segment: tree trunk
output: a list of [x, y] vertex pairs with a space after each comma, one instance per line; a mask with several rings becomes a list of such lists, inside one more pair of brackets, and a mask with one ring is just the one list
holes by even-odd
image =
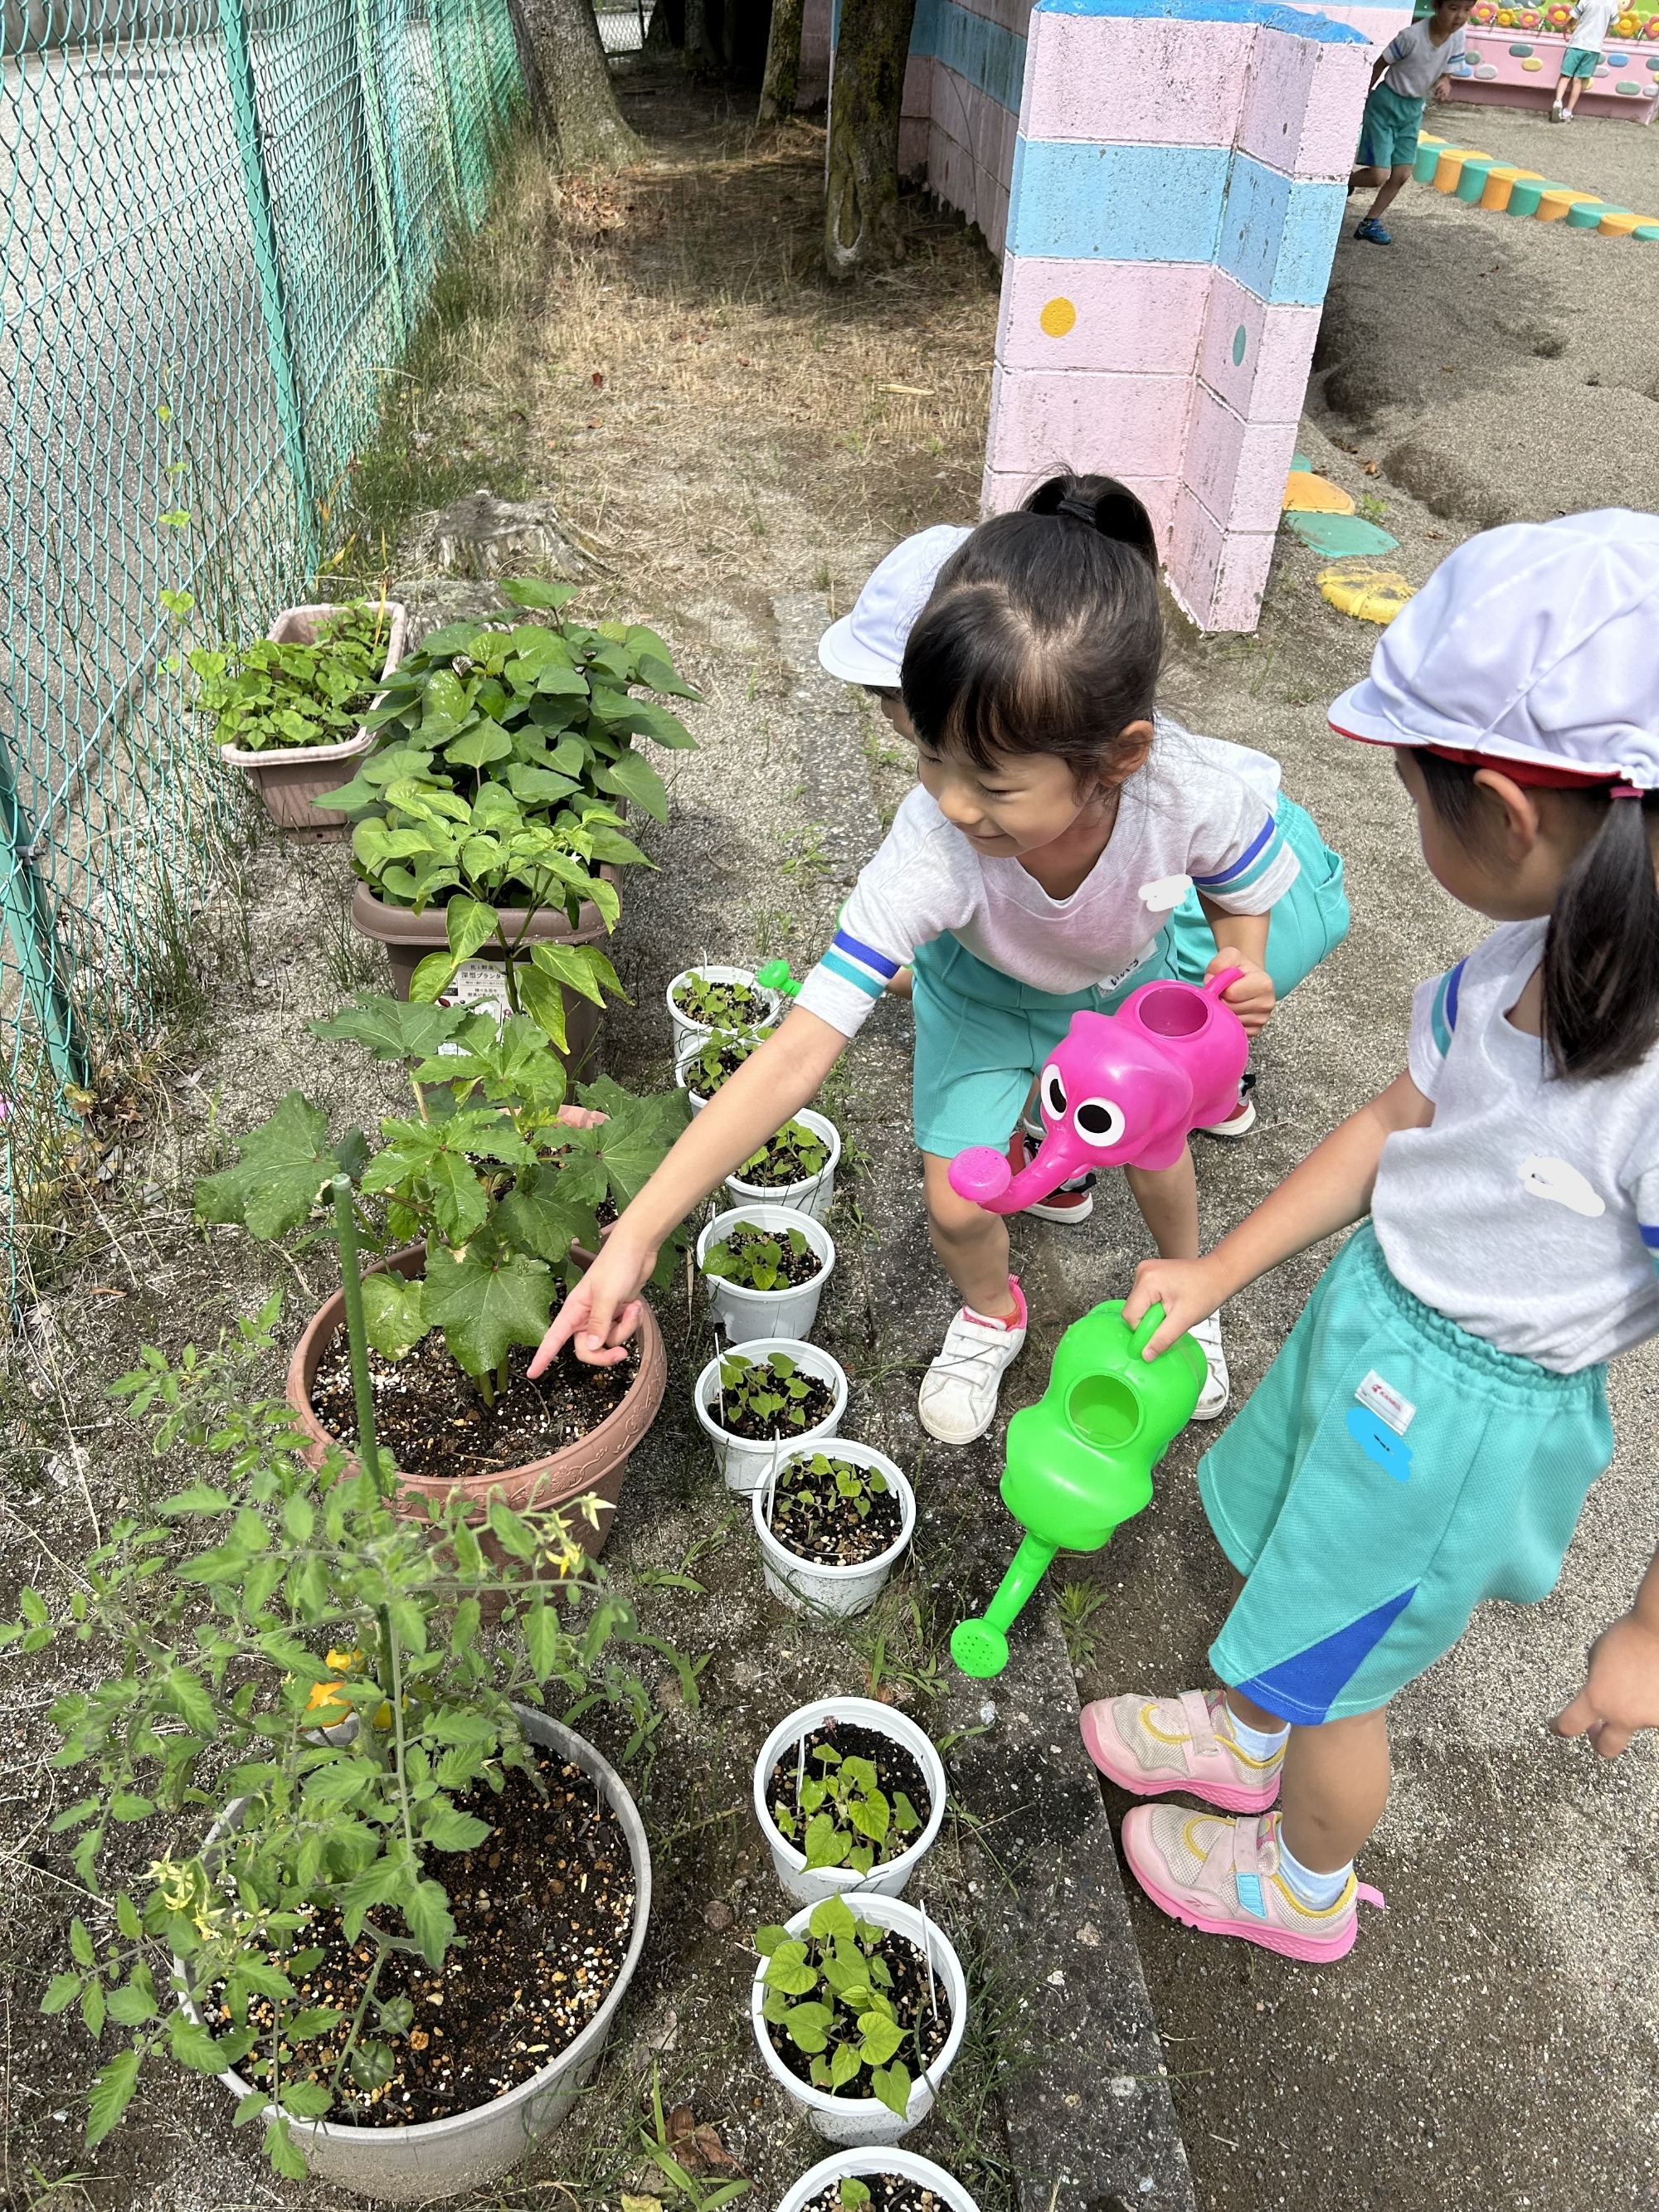
[[523, 15], [562, 168], [618, 167], [641, 157], [641, 144], [620, 114], [591, 0], [522, 0]]
[[842, 278], [896, 258], [899, 252], [897, 148], [903, 86], [916, 0], [843, 0], [839, 37], [832, 64], [824, 250], [826, 269], [833, 277]]
[[643, 50], [647, 56], [654, 56], [684, 48], [685, 41], [685, 0], [656, 0]]
[[787, 118], [793, 112], [798, 91], [803, 15], [803, 0], [773, 0], [772, 10], [758, 118], [763, 124]]

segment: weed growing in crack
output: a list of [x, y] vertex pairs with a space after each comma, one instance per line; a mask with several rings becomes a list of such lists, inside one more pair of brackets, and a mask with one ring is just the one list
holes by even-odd
[[1081, 1672], [1094, 1664], [1102, 1629], [1095, 1617], [1109, 1604], [1107, 1592], [1090, 1582], [1074, 1582], [1064, 1585], [1058, 1595], [1058, 1613], [1067, 1653], [1074, 1672]]

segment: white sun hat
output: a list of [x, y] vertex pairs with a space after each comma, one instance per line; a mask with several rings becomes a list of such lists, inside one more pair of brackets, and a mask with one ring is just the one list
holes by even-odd
[[1352, 738], [1395, 746], [1420, 746], [1492, 765], [1513, 764], [1518, 781], [1621, 781], [1639, 790], [1659, 789], [1659, 515], [1607, 507], [1540, 524], [1509, 525], [1476, 535], [1452, 552], [1382, 635], [1367, 678], [1337, 698], [1328, 712], [1331, 727]]
[[971, 532], [969, 526], [938, 525], [904, 538], [872, 572], [850, 612], [830, 625], [818, 642], [820, 665], [835, 678], [868, 688], [898, 690], [903, 655], [909, 632], [930, 596], [940, 568]]

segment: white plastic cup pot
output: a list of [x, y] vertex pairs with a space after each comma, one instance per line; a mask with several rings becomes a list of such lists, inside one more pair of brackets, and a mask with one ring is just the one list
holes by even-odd
[[737, 1227], [749, 1225], [786, 1237], [791, 1229], [801, 1232], [819, 1264], [819, 1273], [807, 1284], [763, 1291], [714, 1276], [706, 1277], [714, 1311], [731, 1345], [739, 1346], [763, 1339], [807, 1340], [816, 1322], [821, 1296], [836, 1262], [832, 1236], [815, 1217], [773, 1203], [735, 1206], [717, 1215], [701, 1232], [696, 1248], [696, 1263], [702, 1270], [708, 1252]]
[[788, 1185], [765, 1187], [747, 1184], [734, 1175], [727, 1178], [726, 1186], [732, 1206], [769, 1202], [809, 1214], [818, 1220], [827, 1219], [833, 1204], [836, 1171], [842, 1152], [841, 1139], [833, 1122], [812, 1109], [803, 1109], [794, 1117], [829, 1146], [827, 1164], [815, 1176]]
[[[900, 1897], [939, 1836], [945, 1814], [948, 1786], [941, 1757], [927, 1734], [903, 1713], [872, 1699], [836, 1696], [803, 1706], [784, 1719], [767, 1740], [755, 1765], [752, 1794], [757, 1820], [771, 1854], [775, 1875], [787, 1895], [799, 1905], [811, 1905], [836, 1893], [846, 1893], [856, 1902], [871, 1896]], [[854, 1725], [884, 1736], [908, 1753], [921, 1769], [930, 1801], [929, 1814], [920, 1836], [905, 1851], [872, 1869], [867, 1876], [847, 1868], [806, 1869], [805, 1853], [782, 1835], [773, 1820], [765, 1798], [769, 1778], [777, 1763], [795, 1753], [803, 1738], [830, 1721]]]
[[777, 993], [758, 984], [752, 970], [738, 967], [720, 965], [697, 965], [678, 973], [666, 988], [665, 999], [674, 1027], [674, 1044], [677, 1055], [688, 1042], [699, 1042], [714, 1025], [693, 1019], [677, 1006], [674, 994], [682, 984], [697, 978], [709, 982], [740, 984], [750, 988], [765, 1003], [767, 1012], [753, 1026], [764, 1030], [777, 1024], [782, 1003]]
[[757, 1363], [774, 1352], [783, 1352], [807, 1375], [829, 1385], [834, 1398], [830, 1413], [815, 1427], [777, 1439], [753, 1440], [731, 1434], [718, 1425], [722, 1355], [717, 1355], [702, 1371], [694, 1388], [694, 1407], [697, 1419], [709, 1438], [728, 1489], [745, 1494], [767, 1483], [775, 1462], [801, 1445], [817, 1443], [836, 1434], [847, 1407], [848, 1388], [844, 1371], [830, 1354], [796, 1339], [763, 1338], [734, 1347], [747, 1360]]
[[691, 1115], [698, 1114], [708, 1102], [707, 1097], [691, 1088], [690, 1079], [690, 1063], [701, 1043], [703, 1032], [697, 1032], [677, 1045], [675, 1074], [678, 1086], [687, 1091]]
[[933, 2162], [895, 2146], [839, 2151], [816, 2165], [787, 2191], [776, 2208], [776, 2212], [801, 2212], [828, 2188], [836, 2188], [846, 2178], [892, 2177], [913, 2183], [933, 2194], [951, 2212], [980, 2212], [975, 2199], [951, 2175]]
[[[751, 1988], [751, 2024], [763, 2063], [787, 2094], [804, 2109], [814, 2129], [829, 2142], [850, 2147], [896, 2143], [926, 2119], [934, 2106], [938, 2088], [958, 2052], [965, 2028], [968, 1996], [965, 1977], [954, 1948], [932, 1920], [900, 1899], [862, 1893], [848, 1901], [860, 1918], [900, 1933], [931, 1959], [940, 2003], [947, 2005], [951, 2018], [945, 2044], [930, 2066], [914, 2080], [904, 2115], [896, 2114], [874, 2097], [832, 2096], [794, 2075], [775, 2051], [763, 2015], [765, 1960], [759, 1960]], [[787, 1935], [797, 1939], [806, 1936], [812, 1908], [809, 1905], [786, 1923]]]
[[772, 1477], [754, 1494], [753, 1516], [768, 1590], [794, 1612], [851, 1617], [871, 1607], [911, 1540], [915, 1522], [915, 1495], [908, 1480], [894, 1462], [874, 1448], [836, 1438], [832, 1445], [814, 1445], [807, 1453], [793, 1445], [777, 1464], [780, 1475], [791, 1461], [823, 1449], [860, 1468], [878, 1469], [901, 1504], [901, 1530], [890, 1547], [867, 1561], [848, 1565], [829, 1565], [804, 1559], [781, 1540], [769, 1524], [777, 1484]]

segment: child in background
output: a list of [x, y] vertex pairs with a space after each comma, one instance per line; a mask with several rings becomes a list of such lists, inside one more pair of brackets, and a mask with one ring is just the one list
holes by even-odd
[[[1153, 1902], [1191, 1926], [1315, 1962], [1351, 1949], [1362, 1897], [1352, 1864], [1389, 1800], [1388, 1700], [1456, 1644], [1481, 1600], [1538, 1603], [1553, 1587], [1588, 1491], [1612, 1456], [1603, 1363], [1659, 1333], [1659, 897], [1653, 858], [1659, 815], [1659, 518], [1610, 510], [1491, 532], [1455, 550], [1382, 635], [1369, 676], [1330, 710], [1340, 733], [1394, 748], [1431, 875], [1459, 901], [1501, 925], [1450, 971], [1417, 988], [1406, 1072], [1328, 1137], [1255, 1212], [1202, 1260], [1143, 1263], [1125, 1316], [1164, 1307], [1147, 1356], [1269, 1267], [1370, 1213], [1331, 1263], [1264, 1382], [1198, 1469], [1207, 1517], [1243, 1585], [1210, 1656], [1224, 1691], [1098, 1701], [1083, 1715], [1084, 1740], [1099, 1768], [1138, 1797], [1182, 1793], [1239, 1818], [1137, 1805], [1122, 1823], [1125, 1856]], [[1631, 1608], [1592, 1647], [1585, 1686], [1553, 1724], [1616, 1757], [1638, 1728], [1659, 1725], [1659, 1554]]]
[[[1026, 510], [981, 525], [947, 560], [903, 650], [902, 702], [915, 736], [921, 778], [844, 907], [836, 937], [779, 1030], [710, 1100], [621, 1218], [550, 1331], [532, 1372], [573, 1337], [580, 1358], [611, 1362], [638, 1318], [635, 1300], [664, 1235], [816, 1093], [886, 986], [908, 964], [915, 969], [914, 1121], [934, 1248], [964, 1302], [920, 1389], [920, 1419], [940, 1441], [968, 1443], [992, 1424], [1002, 1375], [1024, 1343], [1026, 1317], [1002, 1218], [956, 1196], [946, 1179], [951, 1158], [970, 1145], [1024, 1146], [1016, 1124], [1038, 1073], [1079, 1009], [1104, 1010], [1170, 968], [1170, 915], [1194, 885], [1203, 899], [1212, 951], [1205, 967], [1244, 969], [1224, 995], [1250, 1031], [1347, 927], [1340, 866], [1303, 811], [1239, 771], [1249, 757], [1154, 717], [1162, 636], [1152, 532], [1140, 501], [1109, 479], [1060, 477], [1036, 492]], [[1174, 1168], [1127, 1172], [1158, 1250], [1194, 1258], [1200, 1248], [1195, 1179], [1189, 1152]], [[1227, 1388], [1218, 1317], [1203, 1316], [1198, 1332], [1211, 1366], [1204, 1413], [1221, 1411]]]
[[1586, 83], [1592, 80], [1601, 60], [1609, 27], [1620, 10], [1617, 0], [1577, 0], [1551, 110], [1551, 122], [1567, 123], [1573, 119], [1574, 111]]
[[1374, 64], [1357, 157], [1347, 190], [1374, 185], [1381, 187], [1353, 235], [1360, 240], [1385, 246], [1394, 241], [1380, 220], [1412, 175], [1427, 98], [1445, 99], [1447, 73], [1466, 51], [1465, 31], [1474, 0], [1439, 0], [1431, 15], [1413, 21], [1393, 40]]

